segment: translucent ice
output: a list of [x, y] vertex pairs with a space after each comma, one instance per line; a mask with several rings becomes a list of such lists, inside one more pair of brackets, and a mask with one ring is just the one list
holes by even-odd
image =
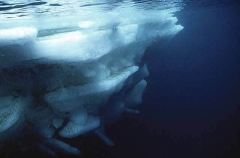
[[87, 17], [67, 17], [55, 18], [51, 17], [45, 18], [36, 18], [25, 20], [20, 20], [17, 26], [15, 21], [6, 21], [0, 24], [0, 140], [7, 141], [14, 135], [16, 140], [24, 135], [24, 131], [37, 135], [38, 147], [43, 150], [53, 155], [58, 151], [64, 150], [67, 153], [80, 154], [79, 150], [59, 140], [58, 137], [69, 138], [73, 138], [94, 131], [106, 144], [113, 145], [113, 142], [100, 130], [104, 125], [118, 120], [123, 112], [140, 113], [135, 109], [137, 104], [141, 104], [143, 92], [148, 83], [143, 79], [149, 75], [147, 67], [141, 63], [141, 59], [146, 49], [154, 39], [171, 37], [184, 28], [180, 25], [176, 25], [177, 18], [173, 17], [173, 10], [151, 10], [145, 11], [134, 7], [129, 8], [116, 8], [110, 11], [93, 13]]

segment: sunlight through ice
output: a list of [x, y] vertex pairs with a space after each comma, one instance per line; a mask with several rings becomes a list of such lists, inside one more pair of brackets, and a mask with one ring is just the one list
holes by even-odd
[[42, 150], [50, 154], [66, 153], [80, 155], [80, 150], [65, 143], [59, 138], [72, 138], [89, 133], [95, 133], [107, 144], [111, 146], [115, 144], [104, 134], [104, 126], [115, 122], [124, 112], [139, 113], [137, 107], [142, 101], [143, 92], [147, 85], [145, 78], [149, 75], [147, 67], [141, 60], [147, 47], [155, 40], [171, 38], [184, 28], [177, 24], [177, 19], [173, 13], [181, 9], [173, 6], [169, 9], [142, 9], [141, 4], [135, 4], [130, 1], [117, 4], [114, 8], [108, 10], [99, 4], [95, 5], [82, 4], [85, 13], [80, 13], [58, 17], [51, 16], [33, 17], [22, 19], [8, 19], [0, 23], [0, 139], [3, 149], [6, 142], [18, 142], [22, 148], [27, 144], [22, 140], [30, 134], [36, 135], [37, 146]]

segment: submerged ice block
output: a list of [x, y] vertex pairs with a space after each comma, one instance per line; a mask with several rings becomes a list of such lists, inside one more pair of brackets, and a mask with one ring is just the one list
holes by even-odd
[[141, 60], [147, 47], [151, 45], [151, 42], [158, 38], [163, 38], [172, 37], [184, 27], [176, 25], [177, 19], [174, 18], [171, 11], [149, 11], [147, 15], [142, 10], [132, 9], [133, 17], [120, 10], [116, 10], [110, 13], [103, 14], [87, 19], [73, 18], [76, 20], [62, 24], [58, 19], [51, 19], [52, 24], [47, 23], [48, 19], [41, 20], [43, 25], [39, 22], [29, 20], [22, 26], [17, 27], [10, 22], [6, 24], [6, 28], [0, 28], [0, 140], [2, 145], [9, 141], [13, 142], [18, 141], [20, 137], [28, 137], [29, 133], [36, 136], [34, 142], [38, 142], [38, 148], [52, 155], [59, 151], [63, 151], [77, 155], [81, 153], [79, 150], [58, 139], [65, 138], [72, 138], [89, 133], [95, 133], [107, 144], [111, 146], [114, 144], [104, 133], [101, 129], [107, 124], [116, 122], [123, 112], [139, 113], [136, 105], [141, 104], [143, 92], [147, 85], [147, 83], [144, 79], [149, 75], [147, 65], [143, 64]]

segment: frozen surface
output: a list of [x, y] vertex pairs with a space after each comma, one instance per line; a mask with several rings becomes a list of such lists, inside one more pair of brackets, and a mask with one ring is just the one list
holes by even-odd
[[[42, 150], [52, 155], [60, 150], [77, 155], [81, 153], [79, 150], [57, 139], [60, 138], [73, 138], [93, 131], [107, 144], [111, 146], [114, 144], [104, 133], [103, 128], [105, 124], [114, 123], [120, 117], [123, 112], [140, 113], [135, 109], [142, 101], [142, 96], [147, 83], [144, 79], [149, 75], [147, 66], [140, 61], [147, 47], [155, 40], [161, 38], [167, 39], [172, 37], [178, 33], [183, 27], [177, 24], [177, 19], [172, 14], [180, 8], [173, 8], [166, 10], [157, 10], [155, 9], [146, 11], [133, 5], [130, 7], [116, 7], [110, 11], [100, 12], [89, 14], [89, 16], [68, 16], [59, 18], [53, 17], [31, 17], [24, 19], [7, 20], [0, 23], [0, 139], [2, 143], [10, 141], [18, 141], [18, 135], [24, 135], [24, 130], [37, 136], [38, 147]], [[14, 132], [16, 138], [11, 138]]]

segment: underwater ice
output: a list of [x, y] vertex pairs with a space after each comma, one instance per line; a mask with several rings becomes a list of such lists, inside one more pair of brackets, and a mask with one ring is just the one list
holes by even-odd
[[25, 134], [24, 130], [37, 135], [38, 142], [37, 146], [42, 150], [54, 155], [58, 151], [76, 155], [80, 154], [80, 150], [65, 143], [57, 138], [73, 138], [91, 132], [96, 133], [107, 145], [113, 145], [113, 143], [104, 133], [104, 125], [113, 123], [120, 117], [123, 112], [138, 113], [137, 107], [142, 101], [142, 96], [147, 83], [144, 79], [149, 75], [147, 66], [140, 61], [146, 49], [155, 39], [160, 38], [172, 37], [182, 29], [182, 26], [176, 24], [177, 20], [173, 15], [171, 10], [145, 12], [132, 8], [131, 10], [107, 12], [86, 18], [68, 17], [61, 20], [54, 18], [21, 21], [17, 26], [15, 22], [7, 21], [1, 25], [0, 34], [0, 140], [2, 147], [7, 142], [17, 141], [19, 137]]

